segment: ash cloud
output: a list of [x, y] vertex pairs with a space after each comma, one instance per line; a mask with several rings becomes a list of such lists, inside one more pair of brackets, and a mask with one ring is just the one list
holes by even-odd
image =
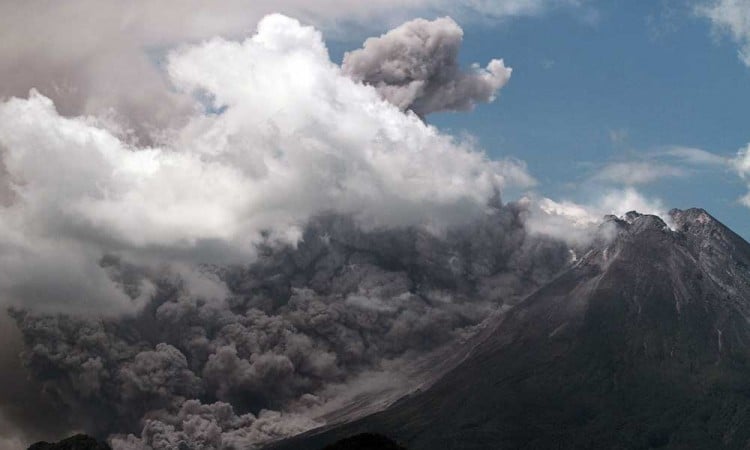
[[191, 97], [175, 91], [161, 72], [165, 50], [187, 42], [198, 42], [215, 36], [238, 37], [253, 29], [264, 15], [276, 12], [292, 15], [333, 31], [341, 28], [342, 23], [351, 24], [347, 29], [370, 30], [373, 23], [394, 24], [426, 12], [438, 11], [444, 14], [457, 14], [468, 21], [491, 16], [495, 20], [518, 16], [538, 15], [557, 7], [558, 0], [479, 2], [473, 0], [447, 1], [441, 0], [382, 0], [375, 2], [353, 2], [349, 0], [318, 0], [312, 9], [307, 0], [218, 0], [208, 3], [198, 0], [167, 0], [156, 2], [147, 0], [115, 1], [72, 0], [63, 2], [28, 0], [0, 2], [0, 62], [0, 97], [23, 96], [33, 87], [52, 100], [65, 117], [84, 115], [96, 116], [100, 123], [127, 140], [146, 144], [164, 141], [173, 131], [181, 128], [195, 111], [195, 103]]
[[[320, 425], [327, 404], [344, 405], [352, 392], [365, 392], [369, 372], [402, 376], [401, 367], [470, 334], [489, 315], [514, 302], [555, 274], [570, 258], [565, 243], [525, 232], [529, 209], [523, 204], [500, 205], [497, 194], [508, 186], [527, 187], [535, 183], [521, 161], [490, 160], [479, 148], [444, 134], [382, 99], [374, 88], [354, 81], [330, 60], [320, 32], [287, 17], [273, 14], [260, 22], [257, 33], [240, 42], [217, 38], [171, 51], [165, 68], [179, 93], [201, 99], [212, 113], [194, 114], [161, 145], [139, 146], [102, 125], [101, 118], [61, 114], [52, 100], [37, 92], [0, 103], [0, 146], [9, 201], [0, 210], [0, 295], [23, 337], [22, 360], [52, 411], [64, 410], [68, 426], [110, 439], [117, 448], [174, 449], [182, 442], [198, 442], [206, 448], [244, 448]], [[29, 436], [57, 431], [35, 429], [23, 407], [4, 411], [11, 423], [29, 423]]]
[[345, 54], [342, 66], [343, 71], [355, 79], [375, 87], [384, 98], [403, 110], [411, 110], [422, 117], [430, 113], [449, 110], [470, 110], [478, 103], [493, 102], [500, 88], [507, 84], [512, 70], [506, 67], [502, 59], [494, 59], [483, 69], [476, 63], [468, 70], [461, 70], [458, 61], [458, 54], [463, 38], [463, 31], [453, 19], [445, 17], [432, 21], [418, 19], [405, 23], [381, 36], [367, 39], [362, 48]]
[[0, 210], [0, 291], [6, 303], [68, 312], [133, 313], [154, 293], [155, 287], [148, 277], [131, 280], [127, 290], [102, 260], [102, 255], [116, 255], [148, 272], [168, 264], [183, 274], [197, 263], [231, 264], [254, 259], [255, 244], [262, 241], [296, 242], [307, 219], [323, 210], [353, 215], [362, 226], [377, 227], [420, 225], [437, 231], [481, 215], [489, 198], [507, 186], [526, 187], [535, 183], [522, 163], [512, 159], [491, 160], [470, 142], [459, 141], [380, 100], [375, 91], [348, 78], [330, 60], [320, 32], [285, 16], [271, 15], [261, 21], [256, 34], [240, 42], [215, 39], [171, 52], [166, 70], [179, 92], [200, 94], [218, 114], [197, 114], [163, 146], [138, 147], [115, 135], [90, 117], [63, 117], [50, 99], [34, 91], [26, 99], [14, 98], [0, 104], [0, 143], [7, 181], [14, 201]]
[[[231, 37], [240, 36], [253, 29], [266, 14], [281, 12], [303, 17], [310, 22], [325, 25], [344, 19], [359, 22], [388, 17], [395, 5], [402, 6], [405, 2], [388, 0], [367, 4], [338, 0], [322, 0], [313, 9], [303, 0], [268, 1], [220, 0], [207, 4], [198, 0], [153, 2], [146, 0], [136, 0], [127, 2], [79, 0], [52, 3], [38, 0], [20, 2], [13, 1], [0, 3], [0, 39], [4, 44], [0, 49], [0, 77], [3, 81], [0, 91], [0, 97], [25, 96], [32, 87], [53, 100], [63, 116], [93, 115], [109, 129], [125, 139], [146, 144], [163, 141], [171, 131], [181, 128], [195, 112], [195, 103], [191, 97], [175, 91], [160, 70], [165, 50], [186, 42], [197, 42], [218, 35]], [[429, 6], [430, 1], [408, 0], [406, 7], [413, 11]]]
[[204, 276], [226, 285], [227, 297], [209, 299], [190, 291], [189, 285], [176, 278], [152, 279], [158, 293], [135, 317], [96, 319], [15, 310], [12, 314], [25, 340], [23, 361], [56, 405], [82, 421], [77, 425], [98, 436], [108, 436], [117, 449], [177, 449], [180, 441], [209, 448], [241, 448], [294, 434], [324, 423], [320, 415], [327, 403], [346, 404], [347, 383], [362, 393], [363, 374], [391, 370], [398, 377], [399, 361], [412, 361], [465, 335], [504, 304], [511, 304], [551, 277], [570, 261], [567, 246], [555, 240], [528, 236], [524, 227], [526, 208], [520, 205], [493, 206], [485, 217], [437, 236], [415, 227], [365, 231], [350, 216], [320, 215], [308, 224], [298, 245], [267, 248], [255, 263], [245, 266], [203, 266]]

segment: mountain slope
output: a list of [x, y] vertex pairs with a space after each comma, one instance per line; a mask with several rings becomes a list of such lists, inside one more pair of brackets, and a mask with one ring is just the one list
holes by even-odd
[[55, 443], [51, 443], [42, 441], [31, 445], [27, 450], [112, 450], [107, 444], [100, 442], [89, 436], [82, 434], [78, 434], [71, 437], [67, 438]]
[[412, 449], [547, 448], [746, 448], [750, 443], [750, 245], [702, 210], [672, 211], [673, 230], [658, 217], [629, 213], [622, 219], [610, 218], [608, 224], [617, 231], [614, 239], [597, 244], [572, 267], [502, 317], [494, 330], [463, 363], [428, 389], [405, 398], [384, 411], [336, 428], [312, 433], [282, 444], [278, 448], [318, 448], [336, 439], [362, 431], [385, 433]]

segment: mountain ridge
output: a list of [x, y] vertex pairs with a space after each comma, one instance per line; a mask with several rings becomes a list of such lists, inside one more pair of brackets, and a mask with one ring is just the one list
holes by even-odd
[[349, 424], [297, 437], [273, 448], [313, 448], [351, 433], [367, 431], [383, 433], [414, 449], [499, 448], [743, 448], [750, 443], [750, 380], [750, 275], [747, 270], [750, 259], [750, 245], [706, 212], [698, 209], [672, 210], [666, 222], [659, 217], [631, 212], [620, 218], [607, 217], [602, 227], [615, 233], [595, 244], [574, 265], [500, 317], [490, 337], [475, 348], [465, 361], [426, 390], [405, 397], [385, 410]]

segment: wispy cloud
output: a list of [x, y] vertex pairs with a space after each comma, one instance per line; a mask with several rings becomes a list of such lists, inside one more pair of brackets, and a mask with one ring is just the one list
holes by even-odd
[[740, 176], [744, 180], [748, 182], [748, 193], [739, 199], [740, 203], [750, 208], [750, 144], [744, 148], [739, 150], [736, 157], [731, 160], [731, 166]]
[[632, 162], [619, 162], [608, 164], [601, 168], [592, 178], [594, 181], [598, 181], [626, 185], [639, 185], [652, 183], [661, 179], [686, 176], [689, 172], [684, 168], [661, 163], [638, 161]]
[[697, 148], [691, 147], [674, 146], [666, 148], [663, 152], [663, 154], [673, 157], [685, 163], [698, 166], [728, 166], [731, 162], [731, 158], [726, 157]]
[[645, 214], [652, 214], [660, 216], [665, 222], [669, 223], [668, 209], [659, 198], [648, 197], [632, 187], [605, 189], [589, 202], [579, 203], [568, 200], [562, 200], [558, 201], [547, 198], [528, 198], [530, 214], [526, 224], [531, 234], [540, 234], [561, 239], [574, 245], [589, 242], [596, 234], [596, 230], [605, 215], [621, 216], [627, 212], [634, 211]]
[[666, 37], [676, 32], [680, 26], [680, 19], [685, 15], [684, 10], [690, 8], [679, 0], [659, 0], [653, 12], [645, 17], [645, 24], [651, 40], [657, 41]]
[[707, 19], [711, 22], [714, 32], [727, 35], [739, 46], [738, 53], [738, 57], [746, 66], [750, 67], [750, 1], [746, 0], [712, 0], [700, 4], [693, 9], [697, 15]]
[[[695, 173], [710, 170], [736, 170], [738, 157], [716, 154], [699, 148], [684, 146], [674, 145], [663, 147], [659, 149], [634, 155], [632, 159], [611, 162], [598, 166], [588, 180], [600, 183], [631, 186], [650, 184], [664, 179], [685, 177]], [[620, 139], [620, 133], [615, 133], [614, 138]]]
[[627, 141], [629, 134], [627, 130], [623, 128], [613, 129], [609, 130], [608, 135], [609, 138], [612, 143], [617, 145], [625, 143]]

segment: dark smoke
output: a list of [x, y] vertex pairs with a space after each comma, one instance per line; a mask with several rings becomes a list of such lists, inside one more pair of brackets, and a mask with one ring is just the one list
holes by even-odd
[[[173, 449], [189, 442], [190, 448], [223, 449], [240, 448], [298, 433], [322, 423], [316, 411], [351, 381], [372, 371], [397, 370], [394, 361], [410, 361], [458, 338], [504, 304], [511, 304], [551, 277], [569, 261], [569, 248], [559, 242], [527, 234], [524, 227], [525, 208], [515, 204], [492, 207], [482, 219], [437, 236], [418, 228], [363, 231], [350, 218], [337, 215], [321, 215], [309, 223], [298, 247], [260, 246], [260, 260], [244, 267], [203, 266], [204, 282], [225, 285], [226, 295], [221, 299], [190, 291], [191, 282], [164, 274], [143, 273], [158, 289], [150, 303], [134, 317], [102, 320], [58, 315], [43, 315], [20, 310], [10, 312], [24, 336], [24, 363], [55, 404], [77, 420], [77, 426], [98, 437], [110, 436], [114, 449]], [[110, 257], [107, 264], [125, 267], [132, 278], [136, 269]]]
[[379, 37], [367, 39], [362, 49], [349, 52], [344, 57], [342, 69], [353, 78], [375, 87], [385, 99], [404, 110], [411, 110], [420, 116], [444, 110], [470, 110], [476, 104], [494, 100], [496, 93], [510, 79], [511, 69], [506, 68], [502, 60], [493, 59], [484, 69], [475, 64], [470, 71], [463, 71], [458, 65], [458, 54], [463, 38], [463, 31], [453, 19], [446, 17], [431, 21], [417, 19], [403, 24]]

